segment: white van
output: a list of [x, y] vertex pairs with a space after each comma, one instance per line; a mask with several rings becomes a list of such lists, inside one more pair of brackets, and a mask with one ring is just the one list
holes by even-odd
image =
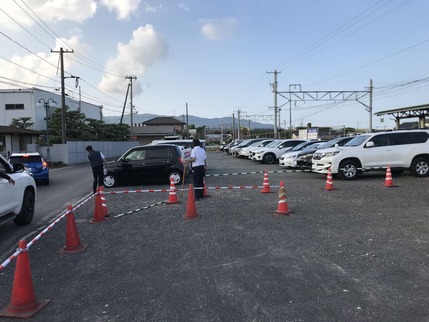
[[354, 179], [361, 173], [365, 171], [369, 171], [386, 169], [387, 165], [391, 167], [392, 171], [398, 173], [404, 170], [410, 170], [411, 174], [417, 177], [425, 177], [429, 176], [429, 130], [420, 129], [418, 130], [404, 130], [363, 134], [356, 137], [351, 140], [342, 147], [338, 147], [316, 151], [313, 156], [312, 163], [312, 171], [319, 173], [327, 173], [330, 167], [332, 174], [338, 174], [343, 179]]

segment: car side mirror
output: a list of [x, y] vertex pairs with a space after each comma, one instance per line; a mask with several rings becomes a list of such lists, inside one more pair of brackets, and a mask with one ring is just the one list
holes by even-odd
[[339, 145], [337, 142], [334, 146], [334, 147], [338, 147]]
[[24, 164], [22, 163], [13, 163], [13, 171], [16, 172], [23, 171], [25, 168]]
[[374, 147], [375, 146], [373, 141], [369, 141], [368, 143], [367, 141], [366, 147], [370, 148], [368, 147]]

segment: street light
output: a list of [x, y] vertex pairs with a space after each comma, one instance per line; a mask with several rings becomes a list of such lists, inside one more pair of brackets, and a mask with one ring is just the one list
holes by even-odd
[[50, 107], [54, 107], [56, 106], [56, 102], [51, 98], [50, 98], [47, 100], [46, 100], [42, 98], [38, 100], [37, 106], [44, 106], [46, 115], [46, 132], [47, 152], [47, 160], [50, 161], [50, 152], [49, 133], [49, 119], [50, 115], [49, 110]]

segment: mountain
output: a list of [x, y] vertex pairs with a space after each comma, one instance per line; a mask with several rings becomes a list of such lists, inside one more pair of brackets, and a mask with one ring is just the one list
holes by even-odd
[[[208, 128], [216, 128], [220, 129], [222, 124], [225, 130], [227, 129], [231, 129], [233, 125], [232, 117], [214, 118], [203, 118], [191, 115], [188, 115], [188, 121], [189, 125], [193, 124], [197, 127], [205, 126]], [[153, 114], [146, 113], [140, 114], [133, 115], [133, 123], [142, 123], [147, 121], [153, 118], [163, 116], [169, 116], [167, 115], [159, 115]], [[250, 121], [250, 128], [253, 129], [272, 129], [274, 124], [265, 124], [257, 122]], [[104, 116], [103, 118], [106, 123], [112, 123], [116, 124], [120, 122], [120, 116]], [[249, 127], [249, 120], [240, 119], [240, 125], [242, 126]], [[123, 119], [123, 123], [130, 124], [130, 115], [126, 114]], [[177, 119], [186, 123], [186, 116], [172, 116]], [[235, 126], [238, 127], [238, 121], [239, 120], [235, 119]]]

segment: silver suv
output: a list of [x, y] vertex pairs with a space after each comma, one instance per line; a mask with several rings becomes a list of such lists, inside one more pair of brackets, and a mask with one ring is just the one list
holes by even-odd
[[20, 225], [26, 225], [31, 223], [34, 214], [36, 195], [36, 185], [32, 176], [26, 171], [22, 163], [16, 163], [12, 166], [4, 157], [0, 155], [0, 171], [14, 180], [14, 184], [10, 184], [7, 179], [0, 177], [0, 223], [10, 220], [14, 220], [15, 224]]
[[421, 130], [403, 130], [363, 134], [356, 137], [351, 140], [342, 147], [333, 148], [316, 151], [313, 156], [312, 163], [312, 171], [319, 173], [327, 173], [330, 167], [332, 174], [339, 174], [342, 179], [354, 179], [361, 173], [365, 171], [380, 170], [390, 165], [392, 172], [398, 173], [404, 170], [410, 170], [411, 174], [417, 177], [425, 177], [429, 176], [429, 130], [419, 129]]

